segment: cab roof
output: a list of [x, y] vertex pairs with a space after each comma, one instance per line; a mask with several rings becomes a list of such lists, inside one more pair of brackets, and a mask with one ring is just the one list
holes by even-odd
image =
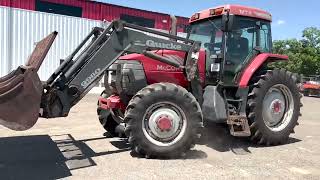
[[226, 14], [229, 12], [230, 14], [242, 16], [249, 17], [266, 20], [271, 22], [272, 20], [272, 16], [269, 12], [256, 8], [239, 5], [232, 5], [228, 4], [230, 5], [223, 5], [205, 10], [196, 13], [190, 18], [189, 23], [191, 23], [205, 19]]

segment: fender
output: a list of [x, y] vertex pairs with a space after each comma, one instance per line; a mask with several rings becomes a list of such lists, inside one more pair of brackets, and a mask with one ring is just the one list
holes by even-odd
[[289, 56], [276, 54], [267, 53], [264, 53], [257, 55], [252, 61], [244, 70], [241, 76], [239, 83], [240, 88], [246, 88], [251, 78], [256, 71], [258, 69], [262, 66], [261, 65], [267, 61], [269, 62], [282, 61], [287, 61]]

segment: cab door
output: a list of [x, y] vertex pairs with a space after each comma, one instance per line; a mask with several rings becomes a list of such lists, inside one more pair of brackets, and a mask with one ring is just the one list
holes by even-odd
[[271, 48], [272, 44], [271, 38], [270, 23], [251, 18], [237, 16], [235, 17], [233, 27], [231, 31], [226, 33], [226, 52], [225, 57], [223, 81], [225, 85], [235, 85], [236, 76], [246, 65], [249, 62], [256, 56], [255, 48], [259, 47], [262, 52], [271, 52]]

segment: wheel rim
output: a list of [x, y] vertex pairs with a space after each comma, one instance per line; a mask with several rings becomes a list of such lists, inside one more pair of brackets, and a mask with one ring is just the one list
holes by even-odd
[[123, 122], [124, 120], [124, 116], [123, 112], [119, 109], [111, 109], [110, 111], [113, 118], [118, 122]]
[[262, 113], [263, 119], [268, 128], [272, 130], [273, 131], [280, 131], [286, 128], [288, 124], [289, 124], [291, 120], [293, 115], [294, 105], [293, 96], [291, 92], [288, 87], [282, 84], [277, 84], [270, 88], [266, 94], [264, 98], [263, 103]]
[[144, 115], [143, 120], [142, 126], [143, 132], [147, 139], [154, 144], [160, 146], [170, 146], [178, 142], [182, 138], [185, 133], [187, 124], [186, 117], [184, 113], [180, 107], [173, 103], [169, 102], [161, 102], [153, 105], [149, 107]]

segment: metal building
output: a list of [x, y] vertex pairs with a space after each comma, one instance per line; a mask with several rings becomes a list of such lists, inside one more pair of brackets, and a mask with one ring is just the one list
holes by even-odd
[[[0, 6], [5, 6], [29, 10], [45, 12], [71, 16], [79, 17], [96, 20], [102, 20], [111, 21], [115, 19], [121, 19], [125, 20], [130, 23], [135, 23], [146, 27], [158, 29], [169, 30], [170, 26], [170, 15], [162, 13], [148, 11], [126, 7], [110, 4], [86, 0], [0, 0]], [[177, 17], [178, 23], [178, 32], [184, 32], [185, 28], [188, 24], [188, 18], [182, 17]]]
[[[0, 0], [0, 76], [4, 76], [16, 68], [20, 65], [24, 64], [34, 47], [34, 44], [53, 31], [58, 31], [59, 34], [49, 53], [40, 69], [39, 73], [41, 80], [46, 80], [60, 64], [60, 58], [66, 58], [90, 31], [94, 26], [102, 27], [106, 25], [106, 18], [111, 21], [114, 16], [101, 13], [96, 13], [89, 7], [97, 6], [101, 8], [101, 12], [105, 12], [109, 5], [95, 2], [72, 0], [55, 0], [55, 2], [60, 2], [69, 3], [72, 1], [79, 2], [74, 4], [85, 8], [81, 13], [83, 17], [78, 17], [53, 13], [35, 11], [35, 4], [30, 2], [36, 2], [39, 0]], [[127, 8], [126, 11], [134, 15], [138, 15], [133, 11], [139, 11]], [[116, 14], [121, 15], [121, 12], [126, 10], [116, 10], [116, 12], [111, 12], [111, 14]], [[161, 26], [162, 31], [167, 31], [166, 26]], [[165, 15], [157, 17], [162, 20], [162, 18], [170, 15]], [[155, 26], [160, 28], [160, 22], [157, 26], [155, 22]], [[154, 13], [152, 12], [146, 12], [142, 11], [141, 13]], [[180, 32], [181, 37], [186, 34]], [[145, 17], [150, 17], [146, 15]]]

